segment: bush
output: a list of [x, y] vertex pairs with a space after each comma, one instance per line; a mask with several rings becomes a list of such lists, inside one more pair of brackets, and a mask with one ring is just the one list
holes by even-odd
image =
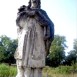
[[9, 66], [4, 65], [6, 64], [1, 64], [0, 67], [0, 77], [8, 77], [9, 75]]
[[[74, 66], [60, 66], [56, 68], [52, 68], [52, 67], [47, 66], [43, 69], [43, 77], [60, 77], [59, 75], [63, 75], [61, 77], [70, 77], [70, 76], [67, 76], [73, 73], [73, 70], [77, 70], [77, 66], [74, 67]], [[10, 66], [5, 64], [0, 64], [0, 77], [15, 77], [17, 73], [16, 66]], [[77, 74], [75, 74], [76, 76], [75, 77], [77, 77]], [[75, 67], [76, 69], [74, 69]], [[67, 75], [67, 74], [69, 74]], [[77, 73], [77, 72], [76, 73]], [[58, 76], [57, 76], [58, 75]], [[64, 76], [65, 75], [65, 76]], [[72, 77], [72, 76], [71, 77]]]
[[77, 66], [61, 66], [54, 68], [46, 66], [43, 70], [43, 71], [44, 74], [48, 73], [48, 75], [55, 74], [66, 74], [77, 73]]
[[71, 67], [69, 66], [58, 66], [60, 67], [55, 68], [57, 72], [57, 73], [64, 74], [69, 74], [71, 69]]
[[10, 66], [9, 65], [1, 64], [0, 67], [0, 77], [10, 77], [15, 76], [17, 72], [16, 71], [16, 67]]
[[17, 72], [16, 67], [12, 66], [11, 65], [9, 72], [10, 70], [10, 72], [9, 76], [12, 77], [12, 76], [16, 76]]

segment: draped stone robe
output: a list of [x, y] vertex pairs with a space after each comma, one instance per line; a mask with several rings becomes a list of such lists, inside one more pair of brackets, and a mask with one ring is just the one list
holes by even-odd
[[29, 18], [29, 17], [26, 19], [21, 19], [21, 21], [19, 21], [19, 25], [23, 27], [20, 29], [18, 29], [18, 47], [15, 54], [15, 57], [18, 62], [17, 61], [18, 65], [19, 66], [23, 66], [35, 68], [38, 67], [36, 68], [40, 67], [40, 68], [45, 66], [45, 61], [46, 53], [45, 49], [44, 34], [44, 30], [43, 29], [35, 18]]

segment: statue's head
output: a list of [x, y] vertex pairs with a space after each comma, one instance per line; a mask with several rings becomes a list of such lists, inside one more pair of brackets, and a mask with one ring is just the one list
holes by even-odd
[[40, 8], [40, 0], [30, 0], [30, 2], [29, 2], [31, 6], [31, 8]]

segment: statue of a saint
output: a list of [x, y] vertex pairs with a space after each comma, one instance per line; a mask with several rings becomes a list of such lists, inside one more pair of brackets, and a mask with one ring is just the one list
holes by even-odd
[[42, 69], [45, 65], [45, 59], [47, 54], [48, 54], [51, 43], [53, 41], [54, 35], [54, 25], [51, 20], [50, 20], [48, 16], [44, 10], [40, 9], [40, 0], [30, 0], [29, 5], [30, 6], [24, 6], [26, 5], [21, 6], [18, 13], [18, 16], [16, 21], [18, 28], [17, 33], [18, 31], [18, 47], [15, 53], [15, 57], [17, 64], [17, 69], [18, 73], [16, 77], [42, 77]]

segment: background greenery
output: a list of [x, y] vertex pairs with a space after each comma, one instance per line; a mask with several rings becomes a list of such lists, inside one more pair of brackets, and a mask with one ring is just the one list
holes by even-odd
[[[60, 65], [72, 65], [73, 62], [75, 65], [77, 58], [77, 39], [74, 40], [73, 46], [73, 50], [69, 51], [68, 55], [66, 57], [65, 53], [65, 49], [67, 48], [66, 42], [66, 38], [63, 36], [55, 35], [54, 39], [51, 45], [49, 53], [47, 56], [46, 60], [46, 64], [47, 66], [58, 67]], [[4, 35], [5, 36], [1, 36], [0, 39], [0, 63], [8, 63], [10, 65], [14, 63], [15, 63], [14, 54], [17, 47], [17, 39], [11, 39], [8, 37]]]
[[[74, 66], [76, 67], [75, 69], [73, 65], [71, 66], [60, 66], [56, 68], [54, 68], [47, 66], [43, 69], [43, 77], [77, 77], [77, 65]], [[0, 77], [15, 77], [17, 73], [16, 66], [10, 66], [6, 64], [0, 64]]]
[[[73, 50], [69, 51], [68, 55], [66, 57], [65, 51], [66, 53], [65, 49], [68, 48], [66, 44], [66, 38], [64, 36], [56, 35], [55, 34], [54, 40], [51, 45], [49, 53], [46, 58], [46, 64], [47, 68], [46, 66], [43, 70], [43, 76], [46, 77], [47, 74], [48, 76], [49, 77], [77, 77], [77, 39], [74, 40], [73, 46]], [[8, 37], [4, 35], [0, 37], [0, 77], [10, 77], [15, 76], [17, 72], [16, 70], [16, 66], [11, 66], [11, 64], [15, 64], [16, 62], [14, 58], [14, 54], [17, 47], [17, 39], [11, 39]], [[3, 63], [5, 64], [2, 64]]]
[[7, 65], [8, 64], [0, 64], [0, 77], [13, 77], [14, 76], [15, 77], [17, 72], [16, 69], [16, 67]]

